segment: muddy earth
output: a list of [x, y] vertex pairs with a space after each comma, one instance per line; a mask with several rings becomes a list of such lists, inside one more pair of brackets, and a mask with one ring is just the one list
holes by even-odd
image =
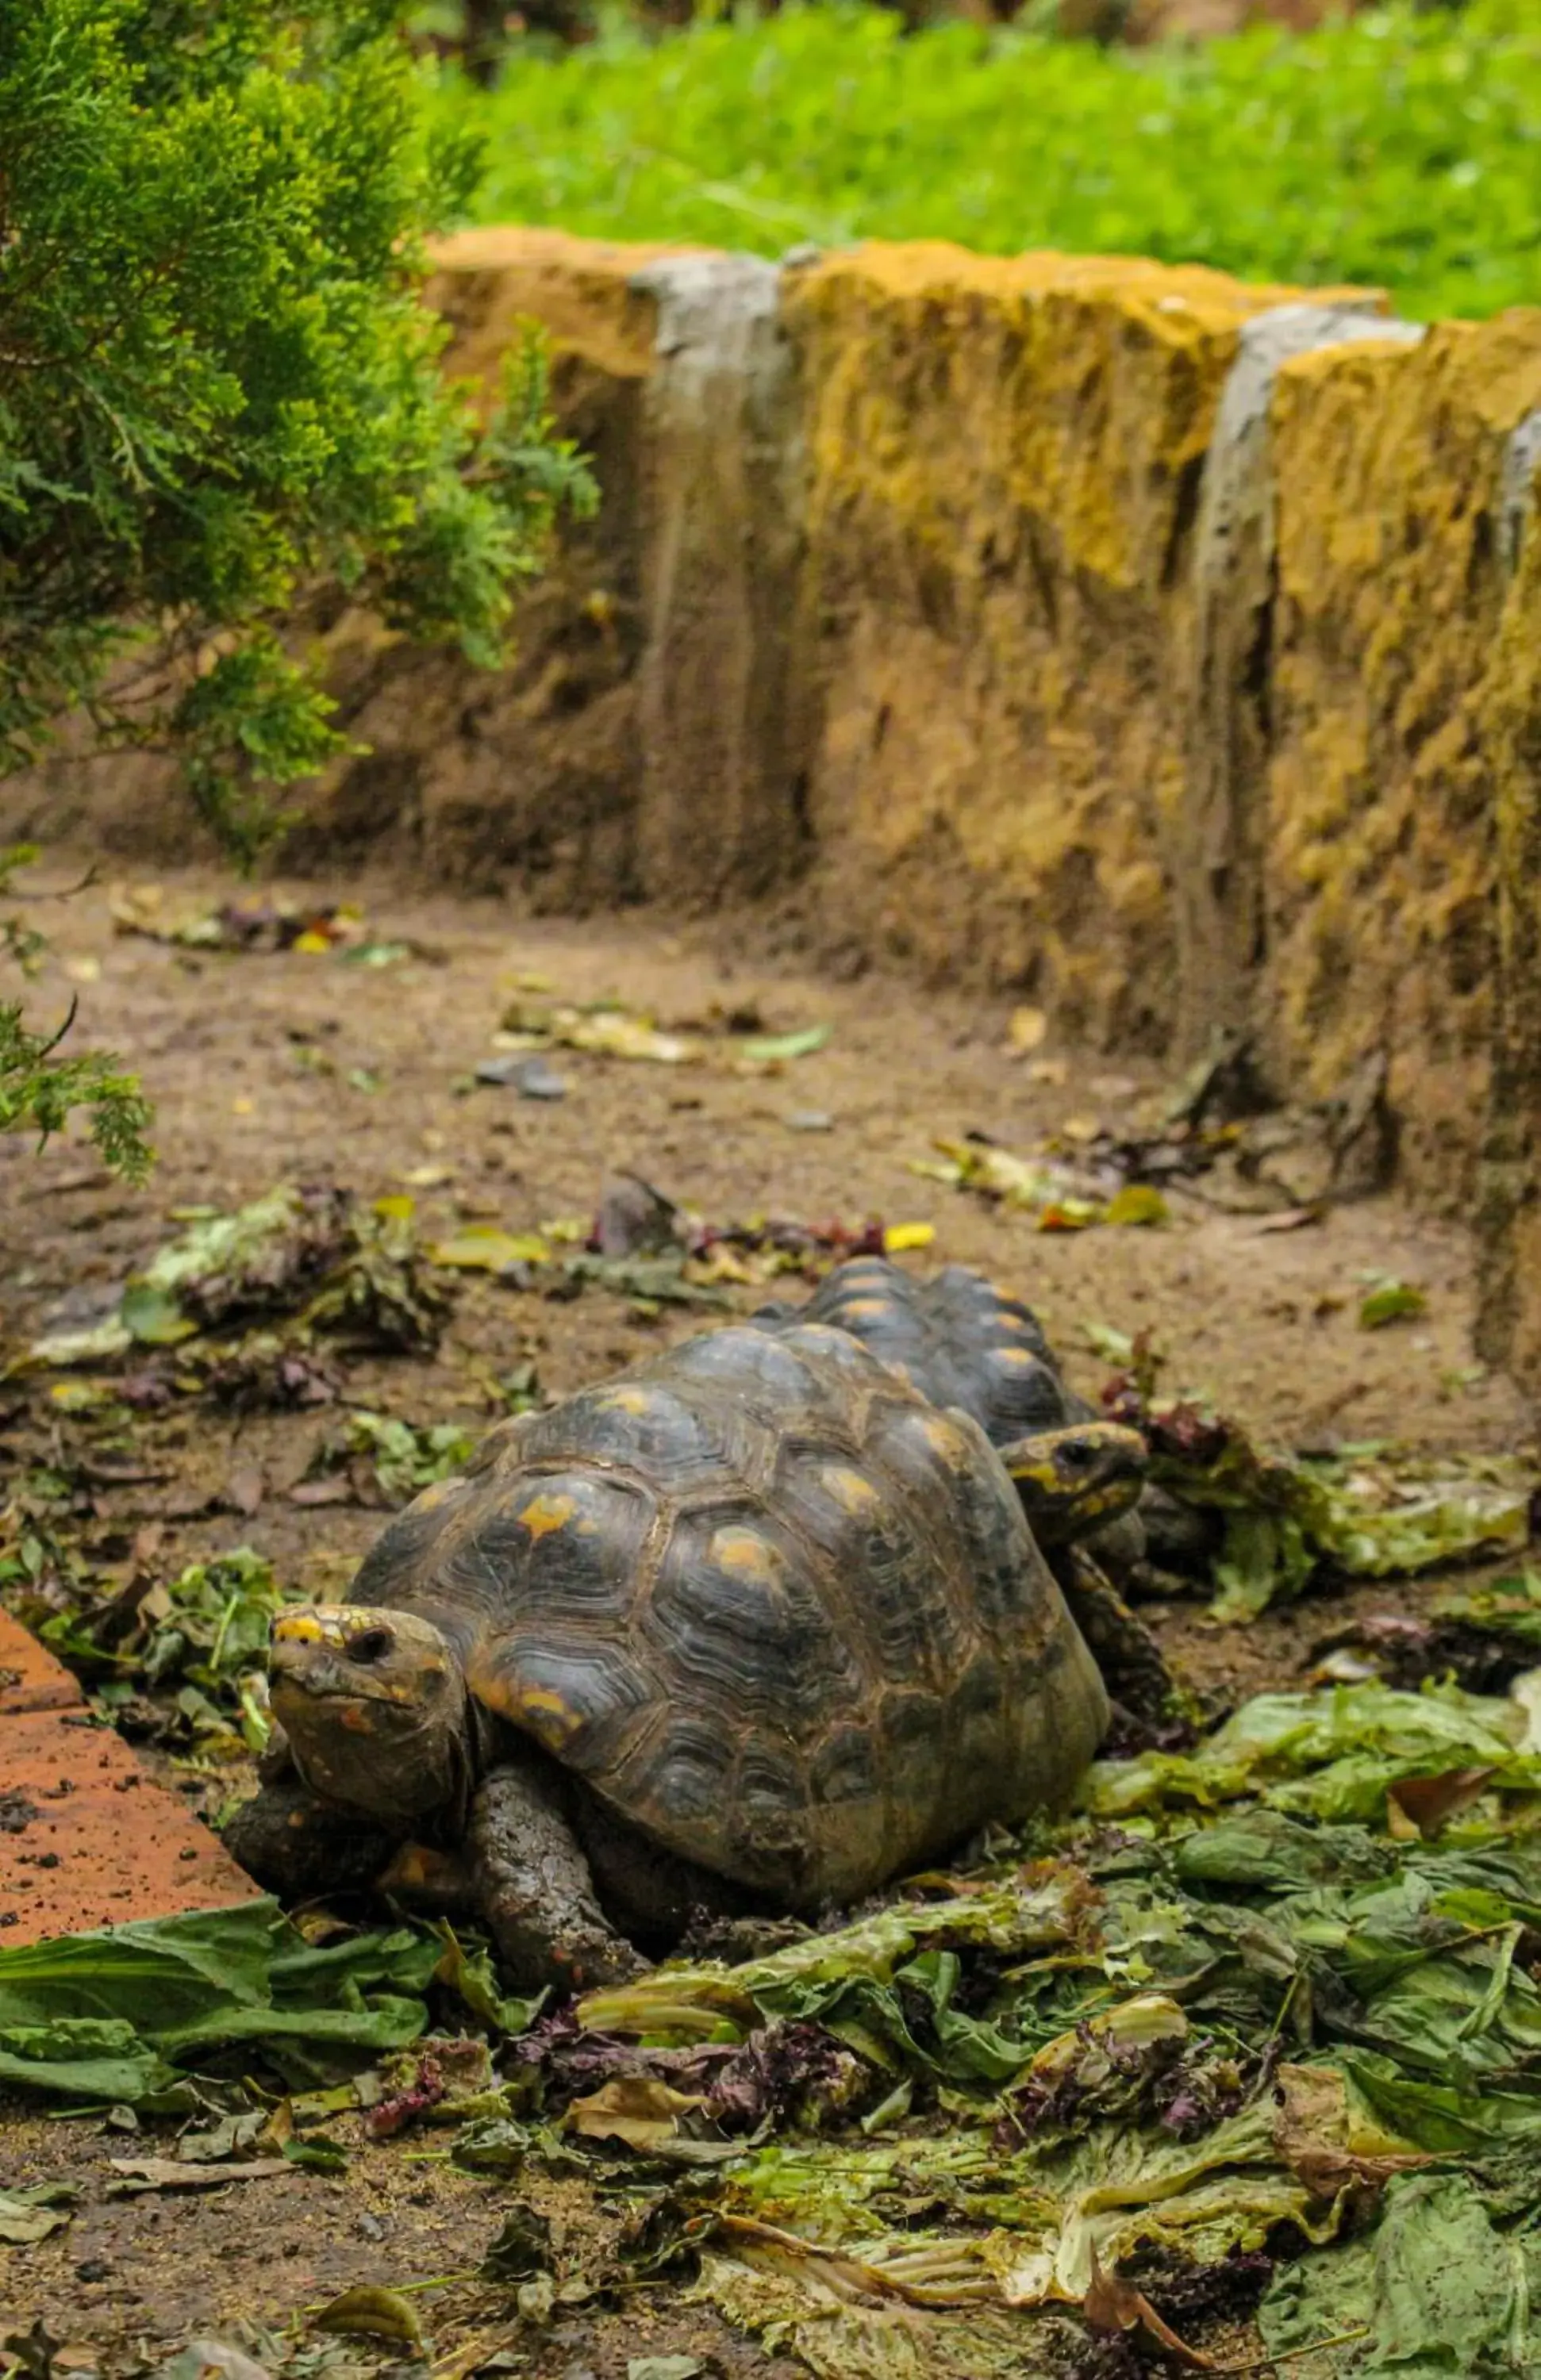
[[[770, 1213], [814, 1223], [928, 1223], [932, 1244], [903, 1260], [921, 1270], [953, 1260], [984, 1267], [1035, 1305], [1076, 1385], [1095, 1397], [1110, 1366], [1094, 1344], [1099, 1327], [1149, 1334], [1167, 1358], [1164, 1387], [1207, 1394], [1265, 1437], [1293, 1446], [1391, 1439], [1431, 1451], [1514, 1449], [1528, 1434], [1515, 1394], [1472, 1362], [1470, 1253], [1460, 1231], [1415, 1219], [1381, 1196], [1283, 1232], [1177, 1191], [1164, 1226], [1054, 1232], [911, 1170], [942, 1138], [978, 1133], [1024, 1152], [1066, 1124], [1123, 1124], [1162, 1087], [1156, 1073], [1049, 1046], [1011, 1054], [1007, 1009], [870, 975], [840, 984], [801, 976], [722, 920], [687, 930], [641, 916], [572, 926], [353, 882], [264, 890], [363, 905], [377, 938], [409, 942], [419, 955], [375, 968], [321, 953], [201, 952], [114, 930], [105, 885], [34, 914], [53, 943], [29, 1004], [43, 1019], [79, 1000], [78, 1042], [113, 1046], [155, 1098], [158, 1169], [142, 1192], [115, 1184], [74, 1135], [43, 1150], [0, 1138], [5, 1346], [96, 1318], [123, 1277], [176, 1230], [176, 1208], [239, 1206], [282, 1180], [414, 1196], [424, 1239], [443, 1239], [471, 1221], [524, 1232], [555, 1218], [589, 1219], [606, 1172], [628, 1167], [718, 1223]], [[411, 2284], [443, 2380], [484, 2367], [605, 2380], [654, 2355], [724, 2374], [795, 2369], [656, 2288], [638, 2289], [621, 2313], [566, 2306], [535, 2325], [474, 2277], [512, 2185], [456, 2171], [432, 2131], [374, 2144], [335, 2127], [351, 2157], [346, 2177], [298, 2170], [199, 2193], [111, 2194], [110, 2156], [171, 2144], [0, 2102], [0, 2186], [66, 2179], [81, 2192], [70, 2224], [38, 2245], [0, 2249], [0, 2336], [45, 2323], [59, 2372], [152, 2367], [187, 2341], [247, 2322], [297, 2341], [305, 2313], [357, 2283]], [[164, 1572], [240, 1544], [254, 1548], [285, 1581], [334, 1592], [382, 1524], [379, 1509], [292, 1501], [340, 1409], [225, 1418], [189, 1400], [136, 1417], [137, 1481], [89, 1483], [74, 1522], [107, 1572], [144, 1529]], [[345, 1402], [413, 1421], [485, 1427], [502, 1407], [493, 1380], [532, 1364], [541, 1390], [558, 1395], [719, 1318], [687, 1306], [651, 1312], [598, 1287], [567, 1300], [466, 1274], [438, 1355], [357, 1362], [346, 1374]], [[828, 1045], [770, 1075], [553, 1052], [565, 1097], [538, 1100], [472, 1078], [511, 1000], [534, 978], [574, 1002], [613, 996], [672, 1029], [751, 1011], [768, 1034], [827, 1024]], [[1440, 1580], [1304, 1601], [1244, 1627], [1219, 1628], [1192, 1601], [1145, 1607], [1181, 1672], [1220, 1699], [1304, 1680], [1345, 1609], [1423, 1609]], [[93, 1426], [24, 1376], [0, 1388], [0, 1456], [11, 1491], [34, 1465], [79, 1466]], [[520, 2178], [521, 2195], [575, 2233], [614, 2226], [621, 2204], [572, 2180]], [[1390, 1275], [1425, 1291], [1426, 1313], [1371, 1332], [1357, 1315], [1366, 1280]], [[242, 1780], [175, 1767], [161, 1766], [199, 1807], [214, 1808]], [[230, 898], [228, 883], [192, 876], [162, 888], [174, 909]], [[394, 2350], [353, 2339], [337, 2350], [376, 2363]], [[749, 1283], [729, 1293], [745, 1311], [770, 1293]]]

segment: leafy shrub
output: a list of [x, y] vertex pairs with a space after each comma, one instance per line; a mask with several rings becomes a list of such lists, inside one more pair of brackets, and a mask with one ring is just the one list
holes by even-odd
[[[297, 596], [325, 587], [374, 605], [392, 627], [458, 643], [474, 662], [501, 658], [515, 580], [536, 565], [557, 509], [591, 502], [592, 485], [570, 449], [552, 437], [539, 357], [516, 358], [501, 406], [485, 423], [437, 369], [446, 332], [417, 301], [422, 237], [461, 212], [476, 172], [475, 131], [424, 114], [425, 76], [403, 40], [392, 0], [0, 0], [0, 774], [31, 764], [66, 712], [83, 707], [99, 746], [177, 750], [202, 815], [239, 855], [257, 849], [276, 824], [261, 789], [311, 774], [343, 747], [324, 689], [285, 638]], [[0, 1126], [53, 1131], [82, 1104], [109, 1164], [143, 1170], [142, 1109], [109, 1061], [90, 1052], [65, 1062], [12, 1002], [0, 1006]]]
[[491, 96], [446, 86], [445, 112], [490, 132], [491, 164], [476, 201], [482, 220], [550, 223], [600, 237], [683, 240], [775, 253], [798, 241], [943, 237], [1004, 254], [1037, 247], [1203, 261], [1252, 279], [1385, 285], [1413, 316], [1480, 315], [1541, 297], [1541, 25], [1529, 0], [1479, 0], [1461, 14], [1391, 6], [1293, 39], [1267, 28], [1200, 47], [1122, 51], [956, 23], [906, 38], [892, 13], [856, 6], [795, 8], [765, 22], [698, 24], [651, 44], [626, 30], [559, 59], [516, 52]]

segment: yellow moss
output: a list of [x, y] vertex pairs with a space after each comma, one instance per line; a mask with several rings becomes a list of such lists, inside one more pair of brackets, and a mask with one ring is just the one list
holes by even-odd
[[661, 244], [610, 243], [581, 239], [559, 231], [480, 226], [460, 232], [435, 245], [426, 298], [455, 327], [446, 367], [458, 377], [490, 381], [527, 319], [541, 323], [558, 352], [571, 352], [607, 374], [624, 378], [643, 378], [652, 370], [655, 301], [632, 286], [632, 275], [662, 258], [692, 251]]
[[1493, 1096], [1490, 1101], [1482, 1208], [1483, 1255], [1478, 1343], [1485, 1357], [1508, 1365], [1533, 1395], [1541, 1395], [1541, 534], [1534, 518], [1528, 523], [1507, 597], [1492, 664], [1485, 682], [1482, 727], [1492, 760], [1497, 887]]
[[1172, 945], [1163, 845], [1183, 786], [1181, 722], [1173, 714], [1171, 653], [1188, 602], [1185, 565], [1199, 474], [1243, 322], [1299, 291], [1244, 286], [1213, 272], [1118, 258], [980, 259], [942, 244], [857, 249], [789, 279], [784, 312], [805, 370], [811, 588], [824, 718], [810, 804], [834, 880], [862, 892], [865, 930], [927, 965], [1032, 986], [1071, 1030], [1159, 1046], [1170, 1024]]
[[1483, 722], [1503, 597], [1496, 512], [1506, 437], [1541, 398], [1541, 312], [1523, 311], [1484, 325], [1441, 324], [1414, 348], [1368, 342], [1303, 356], [1280, 370], [1273, 415], [1279, 579], [1264, 876], [1268, 909], [1267, 1012], [1276, 1063], [1286, 1080], [1328, 1095], [1376, 1045], [1389, 1053], [1394, 1103], [1405, 1104], [1404, 1152], [1412, 1182], [1427, 1196], [1461, 1204], [1470, 1197], [1487, 1085], [1492, 975], [1489, 921], [1495, 882], [1493, 763]]

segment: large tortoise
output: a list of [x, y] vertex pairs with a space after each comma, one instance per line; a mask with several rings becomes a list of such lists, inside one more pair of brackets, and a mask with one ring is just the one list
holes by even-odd
[[389, 1524], [358, 1572], [346, 1606], [292, 1609], [275, 1621], [270, 1665], [276, 1734], [263, 1790], [231, 1823], [230, 1846], [266, 1884], [293, 1894], [376, 1876], [475, 1904], [518, 1976], [575, 1986], [625, 1974], [637, 1961], [627, 1937], [662, 1948], [696, 1912], [804, 1913], [849, 1901], [951, 1850], [985, 1824], [1063, 1802], [1098, 1743], [1110, 1709], [1100, 1677], [1029, 1528], [1011, 1475], [1051, 1466], [1066, 1514], [1093, 1522], [1138, 1494], [1143, 1447], [1135, 1434], [1092, 1424], [997, 1451], [969, 1415], [935, 1406], [844, 1330], [816, 1323], [719, 1329], [540, 1414], [500, 1424], [461, 1475], [427, 1490]]

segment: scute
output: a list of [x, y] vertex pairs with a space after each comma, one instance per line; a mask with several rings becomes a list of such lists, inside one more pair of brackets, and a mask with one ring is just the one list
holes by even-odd
[[640, 1474], [659, 1491], [702, 1489], [739, 1481], [756, 1462], [764, 1426], [718, 1397], [698, 1395], [662, 1382], [624, 1378], [581, 1393], [540, 1417], [520, 1445], [521, 1461], [567, 1461], [577, 1445], [588, 1461], [616, 1464]]
[[489, 1708], [532, 1735], [549, 1750], [579, 1770], [604, 1769], [625, 1755], [635, 1737], [645, 1732], [660, 1685], [624, 1643], [588, 1640], [570, 1632], [526, 1629], [506, 1641], [492, 1639], [479, 1645], [467, 1666], [467, 1682], [473, 1694]]
[[672, 1718], [633, 1766], [640, 1810], [650, 1812], [661, 1832], [671, 1840], [719, 1817], [730, 1796], [737, 1746], [703, 1716], [684, 1712]]
[[821, 1429], [837, 1442], [848, 1437], [858, 1415], [860, 1393], [881, 1380], [883, 1372], [874, 1357], [843, 1332], [821, 1326], [788, 1328], [773, 1335], [746, 1324], [710, 1332], [674, 1352], [682, 1378], [738, 1399], [768, 1430], [778, 1435], [790, 1422]]
[[692, 1700], [721, 1714], [722, 1725], [769, 1716], [800, 1739], [823, 1724], [831, 1707], [858, 1706], [864, 1691], [864, 1672], [856, 1653], [839, 1629], [802, 1548], [764, 1513], [725, 1506], [681, 1515], [660, 1560], [641, 1629], [649, 1648]]
[[790, 1439], [782, 1448], [772, 1495], [775, 1509], [814, 1551], [830, 1600], [849, 1611], [851, 1628], [869, 1634], [871, 1672], [877, 1680], [922, 1682], [939, 1693], [972, 1635], [966, 1601], [937, 1589], [938, 1568], [945, 1560], [945, 1544], [928, 1528], [918, 1500], [893, 1494], [890, 1481], [870, 1457], [881, 1451], [880, 1438], [871, 1438], [865, 1456], [846, 1461], [824, 1445]]
[[886, 1258], [854, 1259], [832, 1273], [801, 1311], [800, 1321], [831, 1325], [854, 1336], [884, 1364], [934, 1403], [968, 1412], [995, 1444], [1083, 1417], [1088, 1409], [1063, 1386], [1041, 1328], [1030, 1309], [968, 1268], [950, 1266], [928, 1282], [918, 1284]]

